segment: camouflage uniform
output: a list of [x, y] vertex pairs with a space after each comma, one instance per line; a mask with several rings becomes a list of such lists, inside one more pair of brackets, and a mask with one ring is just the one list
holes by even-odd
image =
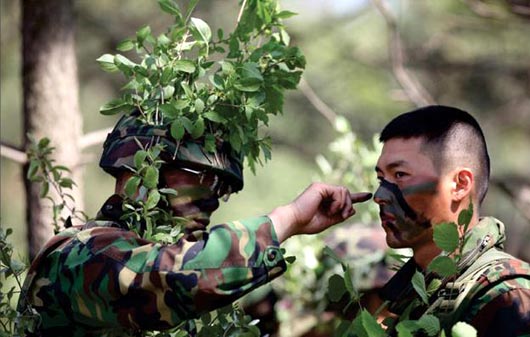
[[[196, 229], [174, 244], [168, 245], [145, 240], [129, 229], [128, 225], [121, 221], [123, 199], [115, 194], [107, 200], [97, 217], [83, 226], [69, 228], [52, 238], [33, 262], [23, 288], [27, 296], [21, 296], [21, 306], [26, 299], [41, 315], [41, 336], [103, 336], [130, 335], [142, 330], [159, 330], [173, 327], [187, 320], [231, 302], [283, 273], [286, 266], [273, 225], [268, 217], [258, 217], [214, 226], [208, 231]], [[226, 193], [236, 192], [243, 187], [241, 157], [221, 141], [213, 144], [213, 151], [205, 151], [204, 139], [195, 140], [187, 135], [177, 142], [169, 135], [169, 125], [145, 125], [134, 114], [122, 117], [105, 142], [100, 165], [107, 172], [115, 176], [121, 171], [134, 167], [134, 156], [139, 150], [158, 144], [165, 146], [160, 156], [168, 166], [215, 172], [218, 177], [215, 183], [226, 184], [222, 190]]]
[[144, 240], [126, 228], [116, 217], [108, 218], [109, 214], [115, 215], [114, 209], [121, 209], [118, 196], [112, 196], [102, 208], [101, 217], [80, 227], [72, 227], [55, 236], [43, 249], [32, 265], [24, 287], [27, 291], [29, 301], [42, 317], [41, 336], [95, 336], [123, 334], [132, 334], [137, 330], [165, 329], [228, 303], [283, 273], [286, 267], [274, 229], [268, 217], [259, 217], [213, 226], [210, 231], [194, 232], [194, 236], [182, 240], [172, 245], [165, 245]]
[[[450, 279], [442, 280], [442, 287], [429, 300], [429, 308], [419, 308], [410, 318], [417, 318], [423, 314], [432, 314], [438, 317], [443, 328], [449, 333], [451, 327], [458, 321], [463, 321], [472, 325], [477, 329], [479, 337], [490, 336], [528, 336], [530, 332], [530, 265], [502, 251], [505, 239], [504, 226], [501, 222], [491, 217], [484, 218], [472, 229], [464, 249], [463, 257], [458, 265], [458, 275]], [[412, 275], [419, 268], [411, 258], [385, 286], [380, 293], [383, 299], [391, 301], [390, 311], [400, 315], [416, 296], [411, 284]], [[432, 278], [433, 274], [427, 274], [426, 281]]]

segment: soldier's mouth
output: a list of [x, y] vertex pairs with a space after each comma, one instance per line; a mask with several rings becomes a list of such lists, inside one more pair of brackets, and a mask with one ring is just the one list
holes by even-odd
[[391, 214], [383, 212], [380, 212], [380, 217], [383, 228], [387, 229], [393, 232], [394, 233], [398, 233], [399, 231], [395, 223], [396, 221], [395, 217]]

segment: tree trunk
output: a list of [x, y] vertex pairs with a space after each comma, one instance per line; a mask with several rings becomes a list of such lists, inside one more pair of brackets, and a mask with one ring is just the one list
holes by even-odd
[[[81, 177], [79, 141], [82, 133], [82, 119], [79, 107], [77, 70], [75, 49], [73, 0], [22, 0], [22, 54], [24, 134], [31, 133], [37, 140], [43, 137], [48, 137], [55, 148], [53, 156], [56, 165], [64, 165], [72, 170], [74, 180], [79, 185], [71, 192], [76, 202], [76, 209], [82, 209]], [[40, 185], [26, 181], [26, 215], [28, 230], [29, 254], [32, 259], [41, 247], [53, 234], [51, 209], [49, 201], [39, 198]], [[28, 140], [26, 136], [25, 144], [27, 148]], [[57, 195], [50, 194], [54, 199]]]

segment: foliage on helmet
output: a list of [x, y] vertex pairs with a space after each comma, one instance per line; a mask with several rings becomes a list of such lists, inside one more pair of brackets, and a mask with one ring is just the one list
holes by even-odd
[[135, 37], [123, 41], [116, 47], [120, 52], [137, 51], [136, 62], [121, 54], [106, 54], [97, 59], [103, 69], [110, 72], [120, 71], [128, 79], [120, 98], [110, 101], [101, 108], [100, 112], [107, 115], [119, 113], [129, 114], [138, 110], [137, 120], [148, 126], [160, 126], [168, 131], [175, 145], [184, 140], [199, 140], [206, 152], [213, 153], [217, 151], [219, 142], [226, 142], [231, 149], [247, 160], [249, 166], [254, 172], [256, 163], [264, 164], [261, 158], [270, 159], [270, 138], [259, 133], [260, 127], [268, 124], [269, 115], [275, 115], [282, 112], [283, 94], [286, 89], [294, 89], [299, 82], [306, 60], [298, 48], [289, 46], [289, 37], [280, 21], [295, 14], [288, 11], [279, 11], [277, 0], [253, 0], [245, 1], [235, 30], [226, 37], [220, 28], [214, 36], [208, 24], [202, 20], [191, 16], [197, 1], [192, 1], [184, 14], [173, 0], [158, 0], [161, 9], [175, 18], [175, 22], [165, 33], [155, 36], [148, 25], [138, 30]]

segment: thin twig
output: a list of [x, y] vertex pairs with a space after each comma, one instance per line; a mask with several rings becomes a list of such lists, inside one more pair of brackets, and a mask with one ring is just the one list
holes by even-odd
[[241, 6], [240, 10], [238, 14], [236, 25], [236, 28], [239, 23], [242, 17], [247, 0], [243, 0], [243, 2]]
[[335, 126], [335, 121], [337, 117], [337, 113], [324, 102], [320, 98], [314, 91], [305, 79], [302, 76], [298, 87], [302, 93], [308, 100], [317, 110], [321, 114], [329, 121], [332, 126]]
[[406, 55], [402, 45], [402, 41], [399, 32], [397, 22], [394, 16], [388, 8], [383, 0], [372, 0], [373, 4], [379, 11], [385, 20], [389, 31], [389, 52], [392, 64], [393, 71], [396, 78], [411, 101], [417, 106], [422, 106], [434, 104], [434, 100], [429, 93], [406, 68], [404, 64], [405, 64]]
[[[0, 143], [0, 156], [11, 160], [15, 162], [20, 164], [24, 164], [28, 162], [28, 158], [26, 153], [20, 148], [2, 141]], [[85, 149], [89, 147], [103, 143], [106, 138], [108, 133], [112, 132], [112, 128], [106, 128], [100, 130], [94, 131], [86, 134], [81, 137], [79, 144], [80, 149]]]
[[97, 130], [86, 134], [82, 136], [79, 142], [79, 146], [82, 150], [83, 149], [96, 145], [103, 143], [106, 138], [108, 133], [112, 132], [112, 128], [104, 128], [106, 129]]

